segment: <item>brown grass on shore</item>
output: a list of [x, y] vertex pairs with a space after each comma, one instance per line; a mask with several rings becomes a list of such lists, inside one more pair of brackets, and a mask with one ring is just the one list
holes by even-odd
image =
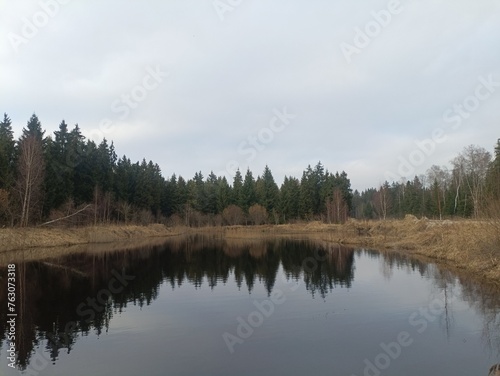
[[[223, 236], [230, 238], [242, 238], [250, 239], [265, 236], [279, 236], [310, 237], [346, 245], [382, 250], [391, 250], [413, 255], [417, 255], [444, 263], [449, 266], [477, 274], [500, 285], [500, 222], [496, 220], [487, 220], [477, 221], [473, 220], [443, 221], [420, 219], [410, 215], [403, 220], [369, 221], [350, 220], [345, 225], [326, 224], [319, 222], [274, 226], [268, 225], [248, 227], [240, 226], [226, 227], [219, 230]], [[201, 231], [214, 231], [207, 228]]]
[[280, 225], [242, 226], [191, 228], [178, 227], [169, 228], [162, 225], [140, 226], [105, 226], [78, 228], [30, 229], [0, 229], [0, 251], [9, 251], [19, 249], [65, 246], [81, 244], [93, 244], [135, 240], [184, 234], [207, 234], [220, 236], [229, 239], [261, 239], [265, 237], [285, 236], [299, 238], [309, 238], [358, 247], [385, 250], [392, 250], [422, 256], [443, 262], [450, 266], [469, 271], [500, 284], [500, 224], [498, 220], [476, 221], [472, 220], [444, 221], [436, 221], [408, 216], [403, 220], [369, 221], [350, 220], [345, 224], [341, 225], [316, 222]]
[[180, 234], [186, 231], [182, 228], [177, 228], [173, 229], [159, 224], [147, 226], [134, 226], [116, 225], [89, 227], [57, 228], [24, 228], [0, 229], [0, 252], [3, 252], [22, 249], [65, 246], [84, 244], [91, 244], [117, 242], [123, 240], [132, 240], [146, 238], [171, 236]]

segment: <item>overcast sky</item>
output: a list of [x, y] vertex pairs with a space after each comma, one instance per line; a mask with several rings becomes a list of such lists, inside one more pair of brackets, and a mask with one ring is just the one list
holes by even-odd
[[72, 128], [77, 122], [85, 135], [99, 142], [104, 137], [114, 141], [119, 157], [125, 154], [134, 161], [145, 159], [159, 163], [165, 177], [175, 173], [190, 179], [196, 171], [230, 176], [236, 164], [259, 175], [268, 163], [279, 185], [285, 175], [300, 177], [303, 169], [320, 161], [332, 172], [346, 170], [354, 189], [362, 189], [378, 185], [387, 179], [424, 173], [432, 164], [444, 165], [468, 144], [477, 144], [491, 151], [500, 133], [500, 2], [493, 0], [382, 0], [311, 0], [175, 0], [153, 1], [109, 0], [0, 0], [0, 110], [11, 116], [17, 137], [34, 111], [49, 134], [55, 131], [63, 118]]

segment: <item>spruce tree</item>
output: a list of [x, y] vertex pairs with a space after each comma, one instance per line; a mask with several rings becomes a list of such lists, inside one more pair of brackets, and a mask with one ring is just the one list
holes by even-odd
[[284, 181], [281, 187], [280, 192], [280, 210], [283, 221], [287, 222], [291, 220], [297, 219], [299, 216], [300, 194], [300, 183], [298, 179], [290, 177], [285, 176]]
[[312, 169], [310, 164], [303, 173], [300, 184], [300, 198], [299, 213], [302, 219], [311, 220], [314, 215], [314, 199], [316, 192], [316, 188]]
[[255, 185], [256, 183], [253, 177], [253, 175], [249, 168], [247, 171], [244, 180], [242, 188], [242, 208], [247, 214], [250, 207], [257, 202], [256, 191]]
[[262, 176], [256, 186], [257, 188], [257, 194], [260, 199], [260, 204], [265, 207], [268, 213], [271, 214], [274, 210], [278, 208], [279, 204], [279, 189], [275, 181], [270, 168], [266, 165]]
[[238, 169], [235, 174], [233, 181], [232, 191], [231, 196], [231, 204], [241, 207], [243, 207], [243, 198], [242, 194], [243, 182], [243, 178], [241, 173], [239, 169]]
[[14, 180], [14, 171], [15, 149], [15, 142], [11, 124], [11, 120], [5, 112], [2, 122], [0, 122], [0, 189], [8, 190], [12, 187]]

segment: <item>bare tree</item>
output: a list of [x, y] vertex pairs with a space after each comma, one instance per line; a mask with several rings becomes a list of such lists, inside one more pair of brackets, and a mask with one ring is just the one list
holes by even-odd
[[475, 145], [469, 145], [454, 159], [452, 161], [454, 168], [462, 178], [472, 198], [474, 209], [474, 216], [476, 219], [479, 215], [481, 210], [481, 203], [483, 198], [487, 172], [491, 161], [491, 154], [483, 148]]
[[342, 194], [339, 188], [334, 189], [332, 197], [328, 198], [326, 202], [327, 218], [328, 223], [344, 223], [347, 221], [348, 213], [348, 206], [346, 201], [342, 195]]
[[379, 216], [379, 218], [385, 220], [387, 216], [388, 211], [390, 207], [389, 190], [389, 186], [387, 182], [386, 182], [378, 188], [380, 189], [374, 193], [372, 200], [373, 205], [375, 209]]
[[21, 205], [20, 212], [20, 227], [26, 227], [30, 223], [32, 214], [40, 205], [42, 193], [42, 186], [44, 178], [45, 166], [42, 145], [41, 141], [31, 134], [20, 142], [19, 147], [18, 174], [16, 184], [16, 189], [19, 195]]
[[255, 204], [249, 208], [249, 216], [251, 220], [254, 224], [259, 225], [266, 222], [268, 217], [267, 210], [262, 206], [258, 204]]
[[446, 192], [448, 188], [450, 181], [451, 177], [450, 173], [446, 167], [441, 167], [434, 164], [427, 172], [427, 179], [432, 189], [433, 187], [437, 207], [440, 220], [442, 219], [442, 215], [443, 209], [446, 204]]
[[118, 213], [123, 216], [123, 220], [127, 225], [129, 222], [129, 221], [132, 211], [132, 207], [129, 203], [125, 201], [122, 201], [118, 203]]
[[223, 218], [226, 223], [230, 225], [239, 225], [243, 223], [244, 217], [244, 213], [242, 209], [238, 206], [234, 205], [230, 205], [224, 209], [222, 215]]

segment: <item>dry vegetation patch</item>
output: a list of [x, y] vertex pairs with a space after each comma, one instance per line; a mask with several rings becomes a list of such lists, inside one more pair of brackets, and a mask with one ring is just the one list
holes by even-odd
[[500, 283], [500, 222], [496, 220], [488, 220], [476, 221], [472, 220], [444, 221], [430, 220], [426, 218], [419, 219], [413, 216], [406, 216], [405, 220], [365, 221], [349, 220], [344, 225], [316, 222], [276, 225], [243, 226], [239, 225], [196, 228], [176, 227], [167, 227], [161, 224], [146, 226], [106, 226], [71, 228], [52, 228], [0, 229], [0, 251], [41, 247], [65, 246], [79, 244], [95, 244], [169, 236], [189, 233], [194, 234], [200, 233], [213, 234], [230, 239], [258, 239], [271, 236], [288, 236], [318, 239], [340, 244], [384, 250], [390, 250], [423, 256], [444, 262], [451, 266], [466, 270]]

